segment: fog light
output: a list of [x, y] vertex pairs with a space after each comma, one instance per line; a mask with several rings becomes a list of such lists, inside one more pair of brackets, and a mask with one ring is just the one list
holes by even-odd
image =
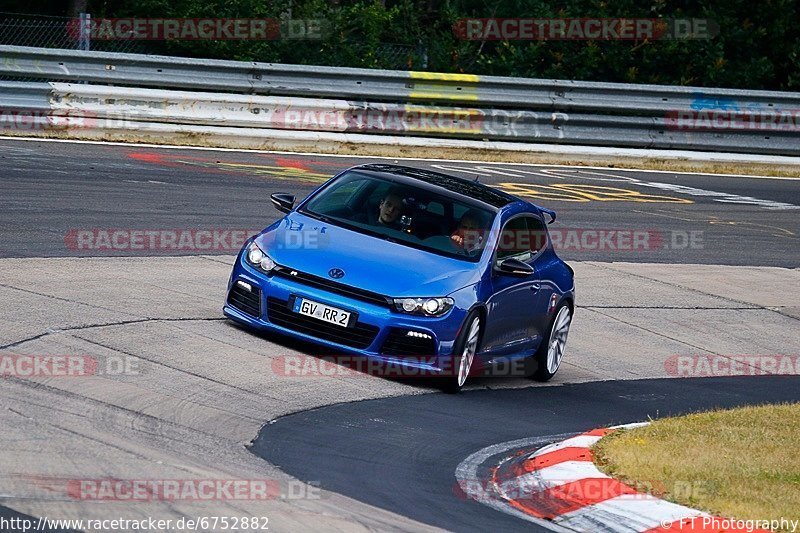
[[243, 281], [239, 280], [238, 280], [236, 284], [249, 292], [252, 292], [252, 285]]

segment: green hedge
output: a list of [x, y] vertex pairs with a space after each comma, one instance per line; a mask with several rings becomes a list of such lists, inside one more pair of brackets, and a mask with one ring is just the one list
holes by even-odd
[[[375, 68], [394, 68], [544, 78], [787, 90], [800, 90], [800, 32], [795, 31], [800, 12], [797, 1], [783, 0], [676, 1], [672, 0], [589, 0], [531, 1], [497, 0], [491, 3], [466, 1], [401, 1], [247, 0], [214, 1], [210, 0], [89, 0], [89, 11], [96, 17], [279, 17], [287, 14], [294, 19], [325, 19], [330, 29], [322, 40], [226, 41], [172, 41], [147, 43], [154, 52], [196, 57]], [[712, 18], [720, 27], [719, 35], [707, 40], [636, 41], [464, 41], [456, 37], [451, 28], [457, 20], [468, 17], [596, 18]]]

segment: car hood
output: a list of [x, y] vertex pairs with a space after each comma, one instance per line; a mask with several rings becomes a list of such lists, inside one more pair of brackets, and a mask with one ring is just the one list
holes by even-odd
[[456, 290], [479, 281], [481, 274], [480, 264], [442, 256], [360, 233], [320, 221], [294, 211], [256, 237], [257, 244], [279, 264], [294, 269], [331, 280], [330, 270], [336, 268], [343, 270], [345, 274], [338, 282], [385, 295], [397, 297], [418, 296], [445, 296]]

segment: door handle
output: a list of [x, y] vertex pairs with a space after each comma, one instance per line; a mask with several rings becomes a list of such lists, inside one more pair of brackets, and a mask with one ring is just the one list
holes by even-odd
[[536, 284], [531, 284], [530, 289], [534, 291], [539, 290], [541, 287], [542, 286], [538, 283], [534, 283]]

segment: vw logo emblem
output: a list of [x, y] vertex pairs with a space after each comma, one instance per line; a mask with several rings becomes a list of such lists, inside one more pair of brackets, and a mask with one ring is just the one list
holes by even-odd
[[342, 269], [336, 268], [331, 268], [328, 273], [331, 278], [338, 279], [342, 278], [345, 274], [345, 273]]

